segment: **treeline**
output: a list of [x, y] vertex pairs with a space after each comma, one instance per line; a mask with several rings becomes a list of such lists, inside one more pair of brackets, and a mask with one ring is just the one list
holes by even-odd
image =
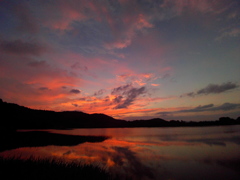
[[234, 119], [227, 117], [222, 117], [215, 121], [204, 121], [196, 122], [190, 121], [190, 122], [175, 120], [168, 121], [158, 118], [147, 120], [138, 120], [132, 121], [118, 120], [104, 114], [89, 114], [77, 111], [69, 111], [59, 112], [40, 110], [36, 110], [17, 105], [17, 104], [3, 102], [0, 98], [0, 109], [1, 113], [0, 130], [5, 131], [20, 129], [60, 129], [83, 128], [103, 128], [126, 127], [170, 127], [193, 126], [204, 126], [227, 125], [231, 125], [240, 124], [240, 117]]

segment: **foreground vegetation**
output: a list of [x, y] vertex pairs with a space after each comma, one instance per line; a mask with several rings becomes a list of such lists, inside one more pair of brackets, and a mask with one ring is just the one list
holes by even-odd
[[62, 160], [50, 159], [36, 159], [32, 158], [25, 160], [17, 158], [4, 158], [0, 157], [0, 176], [2, 180], [7, 179], [19, 179], [44, 180], [48, 179], [69, 180], [76, 180], [74, 179], [83, 180], [102, 179], [104, 180], [111, 179], [109, 174], [106, 169], [99, 167], [100, 166], [89, 165], [73, 162], [68, 163]]

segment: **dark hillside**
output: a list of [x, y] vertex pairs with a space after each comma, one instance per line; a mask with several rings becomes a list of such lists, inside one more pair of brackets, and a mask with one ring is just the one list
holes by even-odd
[[136, 120], [132, 121], [118, 120], [114, 119], [114, 118], [104, 114], [88, 114], [83, 112], [75, 111], [67, 111], [59, 112], [40, 110], [36, 110], [28, 108], [11, 103], [7, 103], [0, 100], [0, 111], [1, 115], [0, 126], [0, 130], [9, 132], [13, 131], [17, 129], [58, 129], [81, 128], [102, 128], [125, 127], [168, 127], [191, 126], [204, 126], [225, 125], [229, 125], [240, 124], [239, 116], [236, 120], [228, 117], [222, 117], [218, 120], [212, 121], [206, 121], [194, 122], [192, 121], [188, 122], [176, 120], [167, 121], [159, 118], [156, 118], [148, 120]]

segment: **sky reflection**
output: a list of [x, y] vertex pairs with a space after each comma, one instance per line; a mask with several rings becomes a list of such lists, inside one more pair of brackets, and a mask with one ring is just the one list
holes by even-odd
[[[88, 142], [71, 147], [65, 146], [50, 146], [35, 148], [21, 148], [9, 151], [2, 152], [0, 155], [8, 156], [17, 155], [21, 155], [22, 159], [32, 156], [62, 158], [68, 161], [76, 161], [89, 164], [95, 164], [105, 167], [117, 177], [121, 179], [210, 179], [239, 179], [240, 175], [240, 146], [239, 142], [240, 132], [240, 126], [228, 127], [214, 127], [194, 128], [194, 132], [192, 128], [145, 128], [145, 132], [139, 133], [139, 129], [116, 129], [116, 135], [112, 133], [112, 138], [106, 140], [98, 143], [92, 143]], [[95, 133], [99, 133], [100, 129], [93, 130], [78, 130], [80, 134], [85, 135], [87, 131], [91, 131], [91, 135]], [[114, 129], [104, 129], [103, 135], [108, 135], [107, 131], [114, 132]], [[69, 130], [68, 134], [73, 133]], [[122, 135], [126, 132], [126, 136]]]

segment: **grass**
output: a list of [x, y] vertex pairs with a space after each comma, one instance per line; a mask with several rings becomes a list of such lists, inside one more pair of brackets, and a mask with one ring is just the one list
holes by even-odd
[[107, 171], [107, 170], [98, 166], [90, 165], [74, 162], [66, 162], [62, 160], [50, 159], [38, 159], [30, 158], [25, 160], [18, 158], [4, 158], [0, 157], [0, 176], [2, 180], [7, 179], [18, 179], [45, 180], [49, 179], [54, 180], [56, 179], [61, 180], [76, 180], [74, 179], [83, 180], [93, 180], [91, 179], [105, 180], [112, 179], [110, 174]]

